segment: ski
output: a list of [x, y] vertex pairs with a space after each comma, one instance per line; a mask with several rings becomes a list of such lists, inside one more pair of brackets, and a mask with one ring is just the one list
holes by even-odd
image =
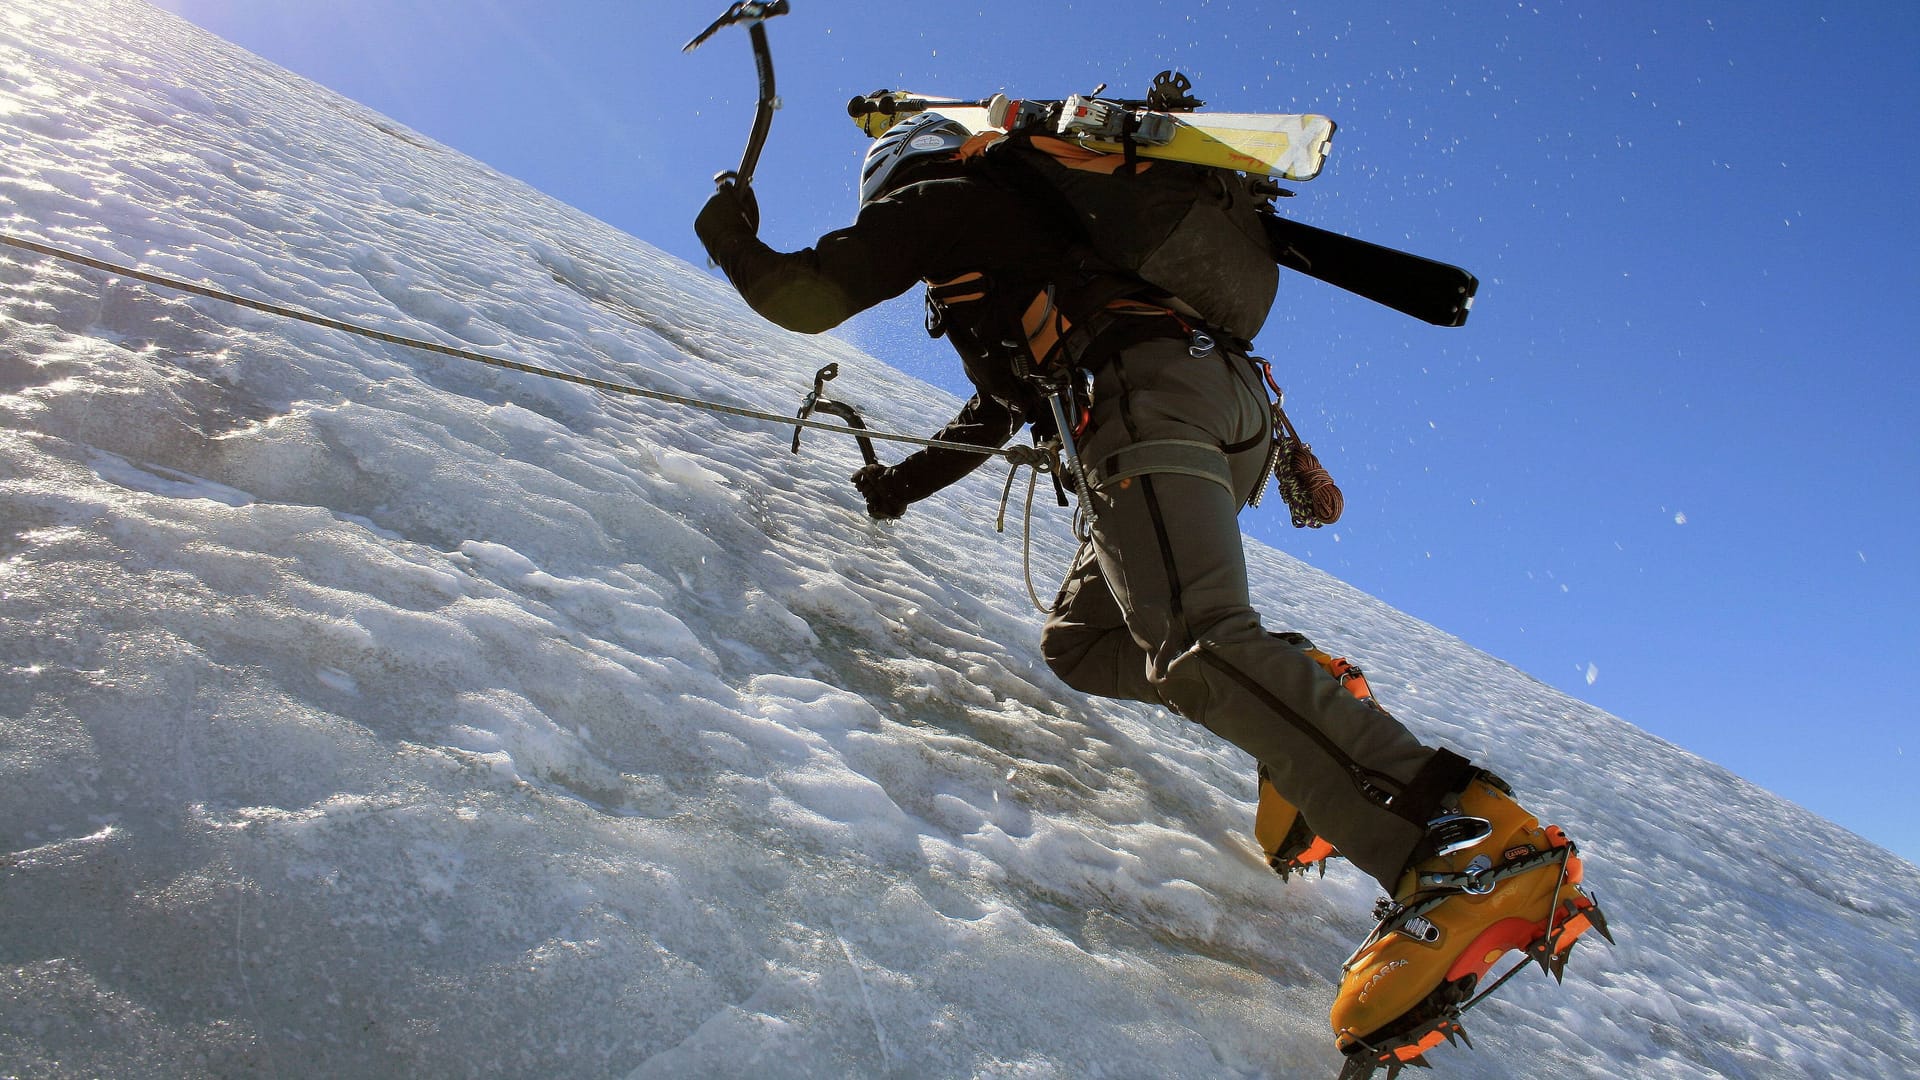
[[[879, 91], [849, 101], [848, 113], [867, 135], [877, 137], [907, 115], [933, 110], [978, 134], [996, 131], [1044, 134], [1070, 139], [1097, 152], [1185, 162], [1289, 181], [1312, 180], [1322, 169], [1337, 125], [1319, 114], [1195, 113], [1203, 103], [1186, 94], [1192, 84], [1176, 72], [1162, 72], [1146, 99], [1105, 99], [1093, 94], [1052, 101], [1011, 99], [1002, 94], [983, 100], [941, 98], [900, 91]], [[1473, 274], [1459, 267], [1325, 230], [1268, 212], [1262, 218], [1277, 264], [1440, 327], [1457, 327], [1465, 324], [1479, 283]]]
[[981, 101], [965, 101], [886, 91], [851, 101], [848, 111], [867, 133], [875, 136], [903, 116], [933, 108], [976, 134], [992, 131], [1024, 131], [1072, 139], [1091, 150], [1119, 155], [1130, 150], [1141, 158], [1178, 161], [1300, 182], [1314, 178], [1324, 166], [1336, 126], [1330, 118], [1318, 114], [1180, 113], [1147, 109], [1144, 103], [1075, 96], [1059, 101], [1013, 100], [1000, 95]]
[[1274, 214], [1261, 216], [1279, 266], [1312, 277], [1426, 322], [1443, 327], [1458, 327], [1466, 322], [1478, 284], [1476, 276], [1459, 267], [1325, 230]]
[[[1271, 114], [1211, 113], [1200, 116], [1174, 116], [1174, 137], [1163, 147], [1142, 146], [1138, 151], [1142, 157], [1158, 157], [1299, 182], [1314, 179], [1324, 166], [1336, 126], [1330, 118], [1316, 114]], [[1088, 138], [1083, 141], [1089, 148], [1121, 153], [1125, 144]]]

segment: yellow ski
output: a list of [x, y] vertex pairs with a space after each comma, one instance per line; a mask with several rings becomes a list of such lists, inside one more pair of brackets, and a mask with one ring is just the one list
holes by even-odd
[[907, 115], [932, 109], [975, 132], [1018, 130], [1073, 139], [1092, 151], [1124, 154], [1130, 135], [1134, 152], [1143, 158], [1179, 161], [1296, 181], [1315, 178], [1324, 165], [1336, 126], [1330, 118], [1316, 114], [1280, 114], [1161, 112], [1124, 103], [1076, 97], [1056, 102], [1017, 101], [1001, 95], [979, 102], [933, 98], [902, 92], [880, 92], [851, 102], [848, 110], [862, 130], [875, 137]]

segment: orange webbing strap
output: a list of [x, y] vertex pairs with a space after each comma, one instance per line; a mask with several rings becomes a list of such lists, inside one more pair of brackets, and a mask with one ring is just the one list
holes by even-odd
[[1380, 707], [1361, 669], [1344, 658], [1336, 658], [1318, 650], [1306, 650], [1306, 654], [1337, 680], [1355, 697], [1364, 703], [1376, 708]]
[[989, 287], [986, 275], [979, 272], [968, 272], [943, 281], [927, 281], [928, 297], [941, 304], [964, 303], [984, 299], [988, 294]]
[[1190, 333], [1196, 330], [1177, 309], [1137, 299], [1124, 297], [1110, 301], [1104, 305], [1104, 310], [1120, 315], [1159, 317], [1169, 318], [1180, 324], [1183, 331]]
[[[1115, 333], [1129, 334], [1122, 345], [1158, 335], [1146, 320], [1153, 319], [1170, 320], [1183, 334], [1190, 335], [1197, 331], [1180, 312], [1163, 305], [1123, 296], [1099, 302], [1090, 316], [1077, 326], [1061, 312], [1050, 291], [1038, 295], [1023, 316], [1023, 325], [1037, 364], [1043, 368], [1049, 365], [1055, 351], [1062, 353], [1067, 366], [1078, 367], [1099, 343], [1112, 341]], [[1138, 287], [1122, 278], [1113, 278], [1114, 287], [1132, 289]]]
[[1152, 161], [1130, 161], [1129, 156], [1093, 150], [1071, 140], [1035, 135], [1028, 140], [1034, 148], [1046, 153], [1065, 167], [1104, 174], [1114, 174], [1124, 169], [1130, 172], [1140, 172], [1152, 166]]
[[[1055, 352], [1074, 330], [1074, 324], [1056, 302], [1054, 291], [1050, 288], [1037, 294], [1022, 316], [1022, 326], [1029, 350], [1037, 367], [1046, 368]], [[1178, 312], [1164, 306], [1125, 297], [1108, 301], [1097, 310], [1082, 331], [1083, 340], [1078, 343], [1078, 354], [1069, 348], [1068, 361], [1073, 364], [1092, 349], [1093, 343], [1116, 325], [1117, 319], [1127, 317], [1156, 317], [1173, 320], [1185, 334], [1193, 332], [1193, 328]]]
[[1022, 315], [1021, 322], [1027, 348], [1037, 368], [1044, 368], [1050, 361], [1061, 340], [1071, 329], [1073, 324], [1055, 302], [1054, 290], [1050, 287], [1037, 293]]
[[1007, 137], [1005, 132], [994, 130], [988, 130], [975, 135], [962, 144], [955, 152], [955, 159], [961, 161], [971, 161], [977, 158], [994, 144]]

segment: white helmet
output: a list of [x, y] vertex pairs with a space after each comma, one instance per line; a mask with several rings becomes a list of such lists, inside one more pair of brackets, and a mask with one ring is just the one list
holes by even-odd
[[862, 208], [899, 187], [903, 166], [911, 162], [918, 162], [950, 156], [972, 137], [972, 133], [961, 124], [934, 112], [921, 112], [895, 125], [877, 138], [867, 152], [862, 168], [860, 203]]

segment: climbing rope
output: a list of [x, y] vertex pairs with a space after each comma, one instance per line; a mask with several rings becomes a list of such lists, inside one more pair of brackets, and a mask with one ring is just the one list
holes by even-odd
[[1290, 513], [1291, 523], [1295, 528], [1319, 528], [1338, 521], [1345, 506], [1342, 493], [1309, 445], [1302, 439], [1283, 409], [1285, 394], [1274, 377], [1271, 363], [1263, 359], [1254, 358], [1274, 396], [1270, 400], [1272, 431], [1269, 455], [1262, 474], [1248, 505], [1255, 508], [1260, 506], [1269, 477], [1274, 478]]
[[0, 244], [164, 288], [179, 291], [379, 341], [605, 391], [790, 427], [803, 427], [901, 443], [1014, 459], [1014, 451], [885, 432], [773, 413], [588, 377], [377, 330], [289, 307], [243, 297], [206, 286], [127, 267], [0, 232]]
[[[131, 268], [0, 232], [1, 245], [131, 279], [387, 343], [620, 394], [795, 428], [795, 453], [800, 429], [809, 428], [851, 435], [862, 440], [874, 439], [1004, 458], [1012, 463], [995, 530], [1003, 532], [1007, 505], [1015, 473], [1023, 466], [1032, 470], [1026, 502], [1023, 531], [1023, 568], [1028, 596], [1040, 613], [1049, 614], [1052, 609], [1040, 601], [1033, 583], [1031, 556], [1034, 487], [1040, 473], [1059, 471], [1057, 444], [1044, 448], [1019, 446], [999, 448], [878, 431], [863, 426], [834, 424], [810, 419], [805, 408], [799, 417], [768, 412], [592, 378], [381, 331], [297, 309], [243, 297], [198, 284]], [[819, 394], [821, 378], [816, 377], [815, 394]]]

